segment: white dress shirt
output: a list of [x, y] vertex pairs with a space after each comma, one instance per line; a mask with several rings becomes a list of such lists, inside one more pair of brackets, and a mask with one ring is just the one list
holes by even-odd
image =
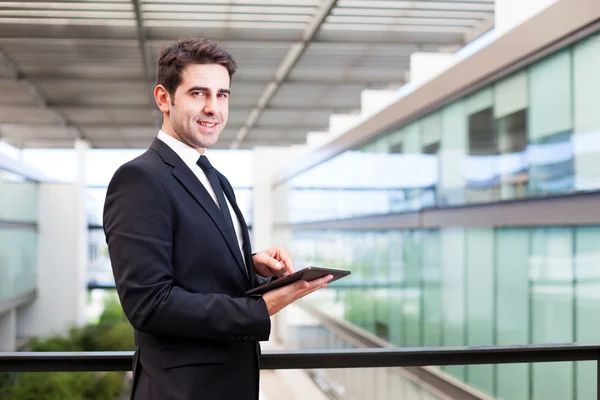
[[[172, 137], [160, 130], [157, 137], [172, 149], [192, 171], [206, 189], [218, 207], [218, 202], [214, 190], [202, 168], [197, 163], [200, 155], [197, 151], [186, 144]], [[245, 260], [243, 248], [243, 239], [240, 222], [227, 197], [224, 195], [225, 199], [227, 203], [234, 227], [240, 251], [242, 255], [242, 259]]]

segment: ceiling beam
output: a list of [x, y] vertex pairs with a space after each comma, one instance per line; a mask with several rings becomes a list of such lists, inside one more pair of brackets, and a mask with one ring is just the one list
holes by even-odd
[[[395, 71], [392, 75], [388, 71], [363, 68], [357, 70], [364, 74], [366, 72], [369, 76], [361, 76], [360, 72], [355, 74], [359, 76], [347, 76], [347, 73], [340, 73], [339, 68], [336, 76], [330, 76], [333, 74], [326, 74], [320, 77], [316, 76], [297, 78], [290, 78], [286, 79], [286, 83], [293, 83], [320, 84], [324, 83], [331, 84], [364, 84], [366, 87], [372, 84], [387, 84], [394, 80], [398, 81], [402, 75], [402, 71]], [[120, 78], [76, 77], [64, 77], [46, 74], [47, 75], [30, 75], [28, 79], [37, 83], [42, 84], [47, 83], [51, 84], [55, 83], [96, 84], [100, 85], [113, 84], [147, 84], [147, 80]], [[246, 83], [251, 84], [271, 82], [273, 80], [266, 78], [256, 78], [248, 77], [234, 80], [234, 85], [242, 85]], [[406, 56], [406, 61], [398, 63], [398, 67], [404, 67], [408, 69], [408, 56]], [[323, 71], [316, 68], [311, 71], [313, 75]], [[153, 96], [151, 106], [155, 105]], [[0, 84], [6, 79], [0, 78]], [[154, 81], [151, 88], [154, 89]]]
[[310, 44], [332, 10], [336, 5], [339, 0], [326, 0], [322, 7], [316, 14], [313, 19], [304, 30], [303, 34], [302, 41], [291, 46], [278, 68], [272, 81], [267, 84], [260, 97], [256, 106], [250, 113], [244, 126], [239, 130], [235, 140], [231, 146], [232, 150], [238, 148], [240, 144], [246, 137], [258, 120], [263, 110], [266, 108], [281, 85], [295, 66]]
[[464, 36], [464, 40], [465, 44], [467, 44], [473, 41], [487, 32], [494, 28], [495, 24], [495, 18], [494, 14], [489, 14], [488, 16], [480, 21], [472, 28], [467, 31]]
[[[79, 128], [83, 130], [146, 130], [149, 132], [153, 132], [154, 127], [152, 125], [148, 125], [131, 123], [122, 123], [108, 122], [106, 123], [87, 123], [79, 124]], [[39, 127], [43, 126], [49, 129], [64, 126], [48, 123], [28, 123], [12, 122], [10, 123], [0, 123], [0, 128], [3, 126], [9, 126], [18, 129], [39, 129]], [[275, 130], [288, 130], [298, 128], [298, 124], [274, 123], [258, 125], [255, 125], [255, 129], [261, 129], [266, 131]], [[327, 128], [328, 120], [321, 123], [302, 124], [302, 128], [311, 129], [320, 129]], [[227, 125], [227, 129], [234, 130], [240, 129], [243, 125], [239, 124], [233, 124], [231, 125]], [[91, 135], [90, 138], [95, 135]]]
[[155, 103], [154, 95], [155, 79], [153, 75], [151, 66], [153, 63], [151, 59], [150, 52], [146, 38], [141, 8], [141, 0], [132, 0], [135, 16], [138, 45], [141, 53], [143, 68], [147, 79], [149, 103], [150, 107], [152, 107], [152, 112], [155, 124], [158, 130], [162, 124], [162, 116], [157, 107], [153, 107]]
[[[59, 35], [50, 32], [45, 36], [23, 34], [17, 35], [11, 32], [5, 33], [0, 28], [0, 44], [31, 44], [36, 45], [45, 44], [49, 46], [68, 45], [74, 45], [103, 46], [108, 45], [116, 47], [137, 47], [136, 39], [129, 37], [102, 37], [101, 35], [84, 37], [80, 34], [76, 35], [63, 32]], [[340, 44], [375, 45], [427, 45], [436, 46], [448, 44], [447, 39], [437, 42], [430, 39], [424, 40], [417, 40], [410, 38], [403, 40], [396, 37], [386, 37], [385, 32], [380, 32], [375, 39], [362, 38], [339, 38], [323, 40], [314, 40], [314, 43], [335, 45]], [[230, 36], [221, 38], [217, 35], [210, 36], [224, 46], [238, 45], [253, 46], [259, 46], [263, 43], [288, 47], [297, 42], [293, 40], [285, 40], [275, 37], [258, 37]], [[178, 38], [168, 36], [144, 40], [148, 45], [157, 46]]]
[[[3, 49], [0, 49], [0, 66], [8, 75], [14, 81], [27, 93], [29, 94], [39, 108], [47, 109], [55, 114], [61, 122], [61, 125], [75, 130], [78, 138], [82, 140], [87, 140], [78, 126], [69, 120], [65, 114], [59, 109], [50, 107], [46, 99], [36, 85], [27, 79], [19, 69], [17, 65], [8, 55]], [[0, 132], [0, 138], [2, 137]]]

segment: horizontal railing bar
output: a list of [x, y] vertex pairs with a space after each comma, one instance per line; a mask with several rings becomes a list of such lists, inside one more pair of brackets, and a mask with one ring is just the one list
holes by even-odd
[[[385, 367], [403, 367], [519, 363], [558, 362], [599, 360], [600, 356], [600, 344], [550, 344], [548, 345], [535, 345], [456, 347], [388, 348], [365, 349], [272, 351], [263, 353], [261, 357], [261, 369], [271, 370], [278, 369], [364, 368]], [[127, 371], [131, 370], [133, 352], [0, 352], [0, 372], [44, 372]]]

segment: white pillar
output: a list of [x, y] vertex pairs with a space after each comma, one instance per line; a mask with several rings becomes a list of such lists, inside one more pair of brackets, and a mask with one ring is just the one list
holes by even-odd
[[257, 252], [265, 249], [273, 245], [273, 235], [274, 213], [272, 182], [274, 149], [269, 147], [255, 147], [253, 150], [252, 162], [253, 168], [253, 220], [252, 224], [253, 246], [253, 251]]
[[5, 314], [0, 314], [0, 352], [11, 352], [16, 350], [16, 311], [12, 309], [4, 313]]
[[77, 156], [73, 167], [78, 171], [75, 183], [41, 183], [39, 189], [38, 222], [38, 261], [37, 298], [33, 303], [19, 310], [19, 335], [28, 337], [33, 336], [44, 336], [54, 334], [63, 334], [71, 325], [82, 325], [85, 321], [85, 303], [87, 287], [87, 241], [88, 234], [85, 201], [85, 154], [88, 147], [86, 143], [78, 140], [75, 144]]
[[73, 228], [77, 231], [75, 244], [76, 254], [76, 267], [79, 279], [77, 283], [78, 304], [77, 317], [79, 323], [85, 323], [85, 307], [87, 288], [87, 282], [89, 235], [87, 208], [86, 202], [87, 176], [87, 152], [89, 149], [89, 143], [80, 139], [76, 139], [74, 147], [76, 152], [76, 166], [77, 170], [76, 193], [75, 203], [77, 208], [75, 225]]
[[495, 5], [495, 29], [499, 37], [500, 36], [509, 31], [529, 19], [530, 19], [540, 12], [557, 2], [557, 0], [496, 0]]

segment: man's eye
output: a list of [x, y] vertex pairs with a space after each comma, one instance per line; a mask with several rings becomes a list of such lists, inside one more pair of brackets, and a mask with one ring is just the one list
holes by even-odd
[[223, 98], [227, 98], [228, 96], [228, 94], [222, 93], [218, 95], [219, 97]]
[[196, 91], [192, 92], [192, 95], [195, 96], [199, 95], [203, 95], [204, 93], [200, 91]]

